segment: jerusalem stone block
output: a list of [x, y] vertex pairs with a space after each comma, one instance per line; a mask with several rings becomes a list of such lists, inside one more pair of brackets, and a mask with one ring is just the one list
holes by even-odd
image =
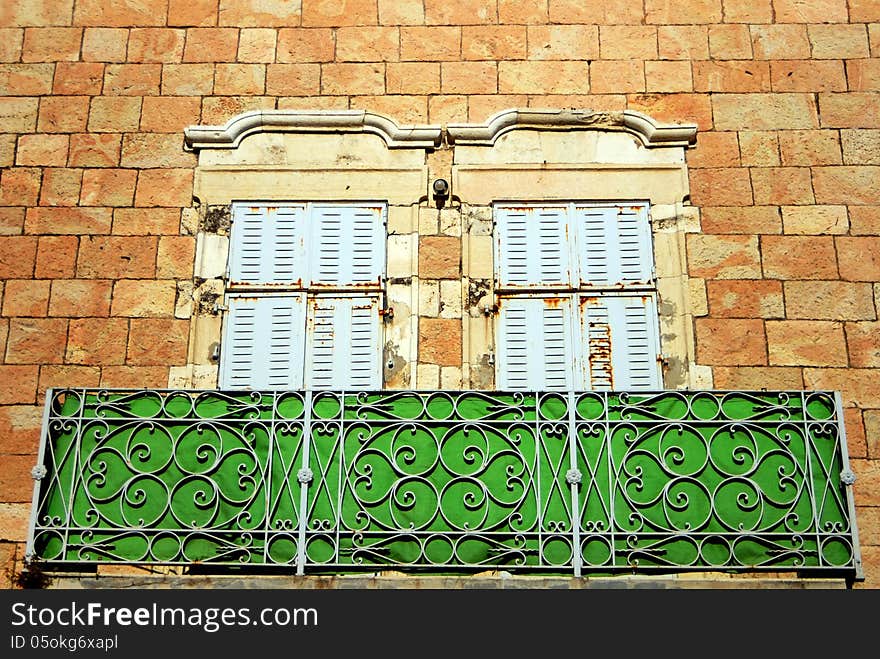
[[307, 95], [320, 93], [321, 71], [319, 64], [306, 63], [304, 64], [268, 64], [267, 69], [266, 91], [270, 94], [294, 94]]
[[770, 66], [767, 62], [755, 61], [734, 61], [693, 61], [694, 92], [766, 92], [771, 90]]
[[818, 115], [813, 94], [795, 93], [778, 93], [728, 94], [715, 94], [712, 98], [715, 126], [716, 130], [767, 130], [790, 129], [809, 129], [818, 127]]
[[24, 208], [0, 208], [0, 236], [19, 235], [23, 233], [25, 210]]
[[419, 361], [444, 366], [461, 366], [462, 359], [462, 335], [460, 319], [445, 319], [420, 317], [419, 322], [419, 338], [418, 347]]
[[90, 96], [54, 96], [43, 98], [40, 103], [39, 115], [37, 125], [37, 130], [44, 133], [67, 132], [80, 132], [86, 130], [90, 109]]
[[0, 25], [5, 26], [15, 25], [20, 26], [65, 26], [71, 24], [71, 14], [74, 0], [44, 0], [40, 2], [33, 2], [29, 0], [10, 0], [4, 4], [2, 13], [0, 13]]
[[219, 10], [219, 24], [246, 27], [281, 27], [292, 24], [298, 24], [300, 20], [302, 0], [221, 0]]
[[82, 36], [82, 29], [73, 27], [31, 27], [25, 29], [22, 50], [22, 62], [44, 62], [75, 61], [79, 59]]
[[35, 365], [0, 365], [0, 404], [33, 404], [36, 399], [36, 391], [39, 366]]
[[49, 316], [74, 317], [101, 317], [109, 315], [111, 300], [112, 283], [106, 280], [60, 279], [52, 282], [49, 309]]
[[846, 207], [841, 205], [811, 205], [807, 206], [785, 206], [781, 208], [783, 223], [783, 232], [787, 234], [818, 235], [839, 234], [847, 233], [849, 226]]
[[121, 28], [89, 27], [84, 30], [82, 43], [81, 58], [84, 62], [122, 62], [126, 59], [127, 43], [129, 30]]
[[846, 337], [850, 361], [850, 365], [854, 367], [860, 367], [875, 368], [880, 367], [880, 322], [847, 322], [846, 327]]
[[715, 317], [738, 318], [784, 318], [782, 282], [766, 280], [708, 280], [706, 283], [709, 313]]
[[196, 164], [196, 158], [192, 153], [184, 152], [182, 141], [179, 135], [162, 133], [138, 133], [124, 135], [122, 143], [121, 163], [122, 167], [142, 168], [160, 168], [191, 167]]
[[182, 139], [179, 135], [186, 126], [198, 124], [201, 110], [201, 99], [197, 97], [145, 97], [143, 101], [140, 127], [142, 131], [156, 133], [172, 133], [176, 135], [178, 147], [182, 148]]
[[39, 100], [35, 98], [26, 98], [0, 97], [0, 122], [4, 127], [3, 131], [18, 132], [29, 132], [35, 129], [37, 121]]
[[378, 21], [380, 25], [421, 25], [425, 23], [424, 14], [424, 4], [422, 0], [378, 0]]
[[685, 3], [672, 3], [667, 0], [645, 0], [645, 22], [664, 24], [674, 23], [693, 24], [718, 23], [722, 20], [722, 0], [695, 0]]
[[168, 386], [169, 366], [143, 366], [121, 365], [111, 365], [102, 368], [100, 386], [112, 388], [164, 388]]
[[329, 63], [321, 65], [321, 93], [329, 95], [375, 94], [384, 94], [384, 65], [377, 63]]
[[[843, 152], [843, 162], [848, 165], [880, 165], [880, 130], [874, 129], [863, 129], [859, 130], [845, 129], [840, 131], [841, 145]], [[834, 163], [821, 163], [825, 164], [836, 164]]]
[[328, 28], [285, 28], [278, 31], [277, 62], [284, 63], [328, 62], [334, 61], [335, 51], [335, 43], [333, 31]]
[[850, 22], [880, 22], [880, 7], [872, 0], [849, 0]]
[[230, 64], [216, 64], [214, 80], [214, 94], [234, 96], [239, 95], [257, 95], [265, 93], [266, 66], [261, 64], [247, 64], [234, 63]]
[[[707, 27], [703, 25], [662, 25], [657, 28], [658, 52], [659, 59], [668, 60], [696, 60], [709, 59], [709, 43], [707, 35]], [[530, 44], [531, 42], [531, 30], [530, 32]]]
[[111, 365], [124, 363], [129, 321], [124, 318], [85, 318], [70, 320], [65, 362], [69, 363], [96, 366]]
[[64, 353], [67, 335], [68, 320], [64, 319], [43, 318], [14, 318], [10, 321], [5, 356], [5, 364], [37, 364], [60, 363], [64, 361]]
[[467, 96], [455, 95], [433, 95], [429, 97], [428, 106], [428, 118], [429, 122], [437, 124], [444, 124], [459, 121], [462, 116], [468, 115], [469, 109], [469, 102]]
[[140, 97], [112, 96], [94, 97], [91, 101], [88, 123], [88, 132], [97, 132], [116, 133], [130, 131], [137, 131], [140, 123], [141, 101]]
[[149, 366], [158, 366], [174, 364], [181, 364], [186, 362], [189, 331], [189, 321], [172, 319], [148, 318], [150, 319], [133, 319], [131, 322], [127, 353], [127, 363], [132, 365]]
[[80, 199], [80, 204], [86, 206], [131, 206], [138, 176], [137, 170], [127, 169], [103, 168], [105, 169], [88, 169], [84, 171]]
[[850, 206], [849, 211], [851, 228], [850, 230], [852, 235], [880, 235], [880, 206]]
[[304, 0], [302, 11], [302, 26], [307, 27], [340, 27], [348, 25], [378, 25], [378, 14], [376, 0], [339, 0], [335, 2], [318, 2], [314, 0]]
[[752, 204], [752, 190], [749, 177], [749, 170], [742, 168], [711, 168], [709, 169], [696, 169], [690, 172], [690, 185], [692, 202], [698, 205], [715, 206], [747, 206]]
[[275, 97], [246, 96], [244, 97], [210, 97], [203, 99], [202, 110], [202, 123], [213, 125], [222, 125], [234, 116], [250, 110], [273, 109], [275, 105]]
[[757, 59], [774, 60], [785, 59], [810, 59], [810, 46], [805, 25], [793, 24], [774, 24], [772, 25], [750, 25], [754, 56]]
[[155, 276], [155, 267], [157, 248], [157, 237], [150, 237], [85, 236], [81, 240], [77, 264], [77, 276], [82, 278], [115, 279], [143, 277], [147, 278]]
[[849, 92], [847, 93], [825, 93], [819, 94], [819, 107], [821, 111], [821, 117], [822, 127], [833, 128], [880, 128], [880, 94], [871, 92]]
[[847, 74], [844, 70], [842, 61], [836, 60], [778, 60], [770, 63], [770, 75], [773, 91], [782, 92], [822, 92], [847, 91]]
[[875, 204], [880, 197], [880, 166], [825, 166], [812, 168], [813, 186], [817, 203], [828, 204], [870, 205]]
[[54, 135], [33, 134], [19, 136], [16, 163], [21, 166], [63, 167], [66, 163], [69, 143], [69, 137], [65, 135]]
[[100, 367], [96, 366], [72, 365], [66, 364], [64, 365], [42, 365], [40, 368], [38, 388], [42, 392], [50, 388], [85, 387], [91, 387], [98, 386], [100, 381]]
[[173, 317], [175, 305], [176, 287], [173, 281], [165, 280], [144, 280], [122, 279], [114, 283], [111, 308], [111, 315], [129, 317]]
[[376, 26], [372, 27], [341, 27], [336, 30], [336, 41], [335, 60], [339, 62], [366, 62], [397, 61], [399, 57], [399, 46], [400, 40], [398, 27]]
[[[589, 67], [589, 90], [584, 84], [582, 89], [569, 91], [555, 90], [555, 93], [586, 93], [591, 92], [595, 94], [614, 93], [636, 93], [645, 91], [644, 64], [639, 60], [599, 60], [591, 63]], [[546, 90], [527, 88], [522, 92], [529, 93], [546, 92]]]
[[141, 96], [158, 95], [160, 91], [162, 64], [108, 64], [105, 68], [103, 94], [109, 96]]
[[708, 26], [708, 34], [709, 54], [705, 57], [698, 59], [706, 59], [710, 56], [717, 60], [735, 60], [752, 59], [753, 55], [751, 41], [751, 36], [748, 25], [738, 24], [716, 24]]
[[419, 268], [418, 273], [420, 278], [434, 278], [439, 279], [460, 277], [461, 255], [461, 242], [458, 238], [447, 236], [419, 236]]
[[30, 519], [30, 512], [31, 506], [27, 503], [2, 503], [0, 506], [0, 540], [5, 541], [20, 541], [27, 537]]
[[44, 169], [40, 198], [40, 206], [75, 206], [79, 198], [81, 186], [82, 170], [78, 169], [58, 168]]
[[418, 315], [423, 316], [435, 317], [439, 316], [440, 289], [438, 280], [423, 280], [419, 281], [418, 292]]
[[406, 62], [399, 63], [387, 63], [386, 68], [386, 90], [388, 94], [425, 94], [436, 93], [440, 88], [440, 63]]
[[[864, 429], [865, 433], [866, 457], [874, 459], [880, 458], [880, 411], [876, 410], [864, 410]], [[849, 429], [849, 424], [846, 428]]]
[[778, 133], [783, 166], [808, 166], [841, 164], [841, 152], [840, 137], [837, 130], [789, 130]]
[[78, 234], [106, 234], [110, 232], [112, 213], [111, 208], [55, 207], [28, 208], [25, 223], [25, 232], [35, 234], [53, 234], [57, 235]]
[[275, 61], [276, 53], [277, 30], [269, 28], [246, 28], [241, 30], [239, 37], [237, 60], [241, 62], [254, 63], [270, 63]]
[[459, 94], [491, 94], [497, 92], [498, 78], [497, 64], [493, 62], [456, 62], [456, 63], [441, 63], [441, 89], [442, 93]]
[[600, 25], [599, 30], [600, 56], [602, 60], [637, 60], [656, 59], [658, 55], [657, 50], [657, 44], [656, 27], [649, 25]]
[[37, 238], [32, 236], [0, 236], [0, 279], [28, 279], [32, 277], [34, 268], [37, 246]]
[[400, 28], [400, 60], [429, 61], [460, 61], [461, 41], [461, 28], [448, 26], [415, 26]]
[[862, 411], [854, 408], [845, 408], [843, 413], [846, 435], [847, 451], [850, 458], [864, 458], [868, 457], [866, 430], [869, 417], [875, 411], [865, 411], [865, 420], [863, 423]]
[[74, 25], [121, 27], [136, 26], [156, 26], [165, 24], [168, 4], [168, 0], [140, 0], [139, 2], [107, 3], [102, 0], [78, 0], [75, 5], [73, 20]]
[[213, 93], [214, 64], [194, 63], [192, 64], [168, 64], [163, 66], [162, 83], [161, 89], [163, 95], [184, 96], [206, 96]]
[[640, 24], [644, 22], [644, 15], [642, 3], [585, 3], [580, 0], [549, 0], [549, 20], [553, 23], [616, 24]]
[[425, 0], [425, 22], [430, 25], [438, 24], [443, 25], [492, 24], [497, 21], [496, 0]]
[[808, 36], [811, 46], [811, 55], [813, 59], [851, 59], [869, 57], [868, 35], [864, 25], [850, 24], [826, 24], [807, 25]]
[[32, 96], [47, 95], [51, 93], [55, 65], [50, 63], [33, 63], [29, 64], [15, 63], [0, 64], [0, 94], [7, 96]]
[[801, 368], [791, 367], [717, 367], [713, 368], [715, 386], [720, 389], [759, 390], [763, 389], [790, 390], [801, 390], [804, 386]]
[[775, 12], [775, 20], [779, 23], [847, 23], [848, 17], [847, 0], [822, 0], [807, 2], [800, 0], [774, 0], [773, 5]]
[[763, 320], [730, 319], [699, 318], [695, 320], [696, 326], [697, 361], [702, 364], [736, 366], [758, 366], [767, 364], [767, 348]]
[[[192, 27], [216, 25], [218, 20], [218, 0], [169, 0], [168, 11], [168, 26]], [[224, 11], [229, 11], [228, 3], [223, 2]]]
[[48, 308], [49, 292], [49, 281], [43, 280], [21, 280], [13, 279], [5, 281], [5, 287], [3, 296], [2, 315], [12, 317], [45, 317]]
[[185, 30], [181, 29], [157, 28], [135, 28], [130, 30], [127, 53], [127, 61], [137, 63], [169, 63], [180, 62], [182, 57], [185, 37]]
[[68, 164], [73, 167], [116, 167], [120, 164], [121, 142], [121, 135], [109, 133], [79, 133], [70, 135], [69, 160]]
[[738, 135], [741, 161], [743, 166], [780, 166], [780, 153], [777, 135], [778, 131], [740, 131]]
[[57, 278], [72, 277], [74, 273], [79, 239], [75, 236], [40, 236], [38, 246], [34, 276], [38, 278]]
[[841, 278], [848, 281], [863, 281], [867, 282], [880, 281], [880, 237], [856, 237], [840, 236], [835, 238], [838, 255]]
[[754, 199], [755, 204], [766, 205], [797, 205], [812, 204], [814, 200], [811, 182], [810, 169], [806, 167], [783, 167], [779, 168], [752, 168], [750, 172]]
[[659, 121], [675, 123], [697, 123], [699, 130], [713, 130], [712, 110], [710, 96], [705, 94], [672, 93], [674, 94], [636, 94], [628, 97], [628, 108], [645, 113]]
[[525, 26], [495, 25], [479, 26], [462, 26], [462, 60], [520, 60], [525, 59], [527, 50], [527, 34]]
[[52, 83], [52, 93], [67, 96], [95, 96], [101, 93], [104, 85], [104, 65], [99, 62], [59, 62], [55, 67], [55, 76]]
[[40, 168], [14, 167], [0, 171], [0, 206], [35, 206], [38, 201], [39, 192], [41, 181], [41, 172]]
[[880, 409], [880, 369], [842, 368], [805, 368], [804, 373], [804, 381], [806, 388], [820, 390], [841, 391], [844, 406], [874, 409]]
[[34, 483], [31, 472], [36, 462], [36, 455], [3, 455], [4, 468], [0, 472], [0, 503], [6, 504], [11, 503], [28, 503], [32, 500], [34, 489]]
[[646, 92], [689, 92], [695, 90], [691, 72], [691, 63], [682, 61], [646, 61], [645, 66], [645, 78]]
[[770, 366], [847, 366], [847, 352], [842, 323], [829, 321], [781, 320], [767, 321], [766, 328]]
[[840, 281], [788, 281], [783, 283], [786, 305], [786, 316], [791, 319], [846, 320], [876, 320], [871, 284]]
[[[498, 82], [500, 93], [571, 94], [588, 93], [590, 88], [590, 78], [587, 64], [582, 62], [530, 61], [504, 61], [499, 63]], [[641, 74], [641, 90], [644, 83], [643, 74]], [[641, 63], [638, 68], [641, 72]]]
[[238, 29], [226, 27], [195, 27], [187, 29], [182, 61], [188, 63], [235, 62], [238, 48]]
[[195, 249], [195, 238], [191, 236], [160, 236], [159, 241], [157, 259], [157, 277], [164, 278], [188, 278], [193, 276]]
[[418, 363], [416, 376], [417, 382], [416, 387], [419, 389], [434, 390], [440, 388], [440, 374], [441, 368], [439, 365], [430, 363]]
[[733, 132], [706, 132], [698, 134], [696, 148], [686, 151], [686, 157], [688, 165], [693, 168], [714, 167], [736, 167], [740, 166], [739, 148], [737, 133]]
[[42, 423], [42, 409], [35, 406], [2, 406], [0, 410], [0, 454], [21, 454], [32, 455], [36, 454], [39, 442]]
[[880, 56], [880, 23], [867, 26], [868, 30], [869, 46], [871, 55], [875, 57]]
[[135, 205], [142, 207], [178, 207], [189, 206], [192, 202], [193, 171], [189, 169], [150, 169], [141, 171], [138, 177]]
[[[586, 60], [599, 59], [599, 28], [594, 25], [542, 25], [528, 24], [526, 42], [528, 46], [527, 60]], [[480, 33], [480, 28], [466, 28], [462, 35], [464, 50], [465, 34], [476, 34]]]
[[24, 34], [24, 28], [0, 27], [0, 62], [17, 62], [21, 60], [22, 49]]
[[741, 235], [717, 235], [687, 234], [687, 251], [690, 276], [712, 279], [757, 279], [761, 277], [758, 241], [757, 236]]

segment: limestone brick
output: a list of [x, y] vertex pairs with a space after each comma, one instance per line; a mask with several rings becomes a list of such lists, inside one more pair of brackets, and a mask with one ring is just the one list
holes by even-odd
[[421, 317], [419, 321], [419, 345], [418, 350], [419, 362], [435, 364], [442, 366], [453, 366], [460, 367], [462, 362], [462, 319], [448, 319]]
[[696, 327], [697, 361], [705, 365], [746, 366], [767, 365], [767, 345], [763, 320], [697, 318], [695, 322]]
[[50, 316], [73, 317], [101, 317], [109, 315], [111, 300], [112, 283], [106, 280], [66, 279], [56, 279], [51, 284], [51, 296], [49, 300], [48, 312]]
[[109, 234], [112, 221], [112, 210], [107, 208], [61, 207], [40, 207], [27, 209], [25, 223], [25, 232], [35, 234]]
[[766, 328], [770, 366], [847, 366], [847, 352], [842, 323], [829, 321], [786, 320], [767, 321]]
[[867, 322], [847, 322], [845, 326], [847, 347], [851, 366], [859, 368], [875, 368], [880, 367], [880, 322], [865, 321]]
[[60, 278], [73, 277], [75, 270], [76, 257], [78, 248], [78, 238], [74, 236], [40, 236], [38, 246], [34, 274], [35, 278]]
[[270, 28], [246, 28], [241, 30], [239, 37], [237, 60], [241, 62], [254, 63], [270, 63], [275, 61], [276, 55], [276, 46], [278, 31]]
[[64, 353], [67, 336], [67, 327], [68, 323], [67, 319], [45, 318], [12, 318], [10, 322], [5, 354], [5, 364], [41, 364], [62, 363], [64, 359]]
[[870, 283], [859, 283], [839, 281], [787, 281], [783, 283], [786, 304], [786, 316], [791, 319], [846, 320], [877, 320]]
[[717, 235], [689, 234], [687, 238], [687, 251], [690, 275], [713, 279], [757, 279], [761, 277], [760, 262], [757, 237], [746, 235]]
[[835, 240], [840, 266], [840, 275], [843, 280], [852, 281], [874, 282], [880, 280], [880, 237], [860, 237], [838, 236]]
[[111, 310], [111, 315], [115, 316], [136, 317], [170, 317], [174, 315], [176, 287], [173, 282], [165, 280], [142, 280], [122, 279], [114, 282]]
[[[302, 0], [221, 0], [219, 7], [219, 24], [240, 27], [281, 27], [299, 22], [302, 12]], [[331, 3], [335, 4], [347, 4], [345, 3]], [[310, 6], [316, 3], [309, 3]]]
[[818, 235], [845, 234], [849, 229], [849, 223], [846, 207], [841, 205], [811, 205], [807, 206], [785, 206], [781, 208], [783, 227], [783, 232], [787, 234]]
[[[168, 18], [167, 22], [169, 26], [180, 26], [184, 27], [197, 26], [211, 26], [217, 24], [218, 16], [218, 0], [169, 0], [168, 9]], [[223, 2], [224, 9], [229, 9]]]

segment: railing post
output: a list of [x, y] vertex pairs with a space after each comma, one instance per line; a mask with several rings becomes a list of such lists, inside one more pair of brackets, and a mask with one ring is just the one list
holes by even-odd
[[304, 399], [303, 442], [301, 467], [297, 473], [297, 479], [300, 484], [300, 502], [298, 514], [297, 567], [297, 576], [303, 575], [306, 561], [306, 530], [308, 514], [308, 488], [313, 476], [310, 467], [311, 424], [312, 402], [312, 391], [306, 389]]
[[580, 577], [582, 573], [582, 559], [580, 549], [580, 518], [579, 487], [583, 476], [577, 466], [577, 456], [575, 410], [576, 401], [573, 391], [568, 391], [567, 396], [569, 459], [570, 457], [569, 469], [566, 474], [566, 482], [570, 484], [571, 492], [572, 512], [571, 516], [572, 528], [572, 565], [575, 577]]

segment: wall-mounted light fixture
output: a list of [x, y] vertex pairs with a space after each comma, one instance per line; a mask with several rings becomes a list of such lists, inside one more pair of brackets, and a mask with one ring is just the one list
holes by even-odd
[[449, 184], [445, 179], [439, 178], [432, 183], [433, 197], [438, 208], [442, 208], [449, 196]]

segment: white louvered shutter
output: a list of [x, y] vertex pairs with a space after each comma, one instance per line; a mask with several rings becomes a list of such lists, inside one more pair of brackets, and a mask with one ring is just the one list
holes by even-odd
[[568, 236], [567, 208], [563, 207], [539, 207], [531, 208], [500, 206], [496, 208], [496, 233], [497, 275], [501, 286], [522, 287], [533, 285], [569, 285], [571, 278], [570, 240]]
[[380, 328], [377, 297], [322, 297], [312, 298], [309, 302], [307, 361], [308, 387], [316, 389], [381, 389], [381, 353]]
[[580, 285], [589, 286], [614, 286], [620, 284], [650, 284], [652, 279], [653, 263], [650, 228], [647, 215], [647, 207], [636, 205], [603, 207], [575, 206], [572, 215], [577, 235], [578, 266]]
[[567, 390], [574, 386], [574, 370], [572, 352], [571, 299], [565, 298], [521, 298], [505, 300], [500, 312], [498, 340], [498, 385], [501, 389], [524, 390]]
[[310, 223], [310, 243], [312, 257], [311, 284], [340, 286], [370, 283], [378, 283], [384, 270], [384, 251], [385, 239], [383, 209], [379, 207], [351, 206], [323, 206], [317, 205], [312, 208]]
[[221, 353], [220, 386], [225, 389], [294, 389], [302, 387], [305, 319], [305, 295], [295, 295], [264, 297], [229, 296]]
[[236, 205], [234, 209], [230, 245], [229, 284], [296, 284], [304, 279], [307, 269], [304, 241], [305, 233], [305, 208], [301, 206], [274, 207], [263, 205]]
[[606, 295], [602, 296], [584, 296], [581, 308], [581, 333], [585, 345], [586, 367], [590, 390], [641, 390], [660, 389], [658, 322], [653, 296]]

